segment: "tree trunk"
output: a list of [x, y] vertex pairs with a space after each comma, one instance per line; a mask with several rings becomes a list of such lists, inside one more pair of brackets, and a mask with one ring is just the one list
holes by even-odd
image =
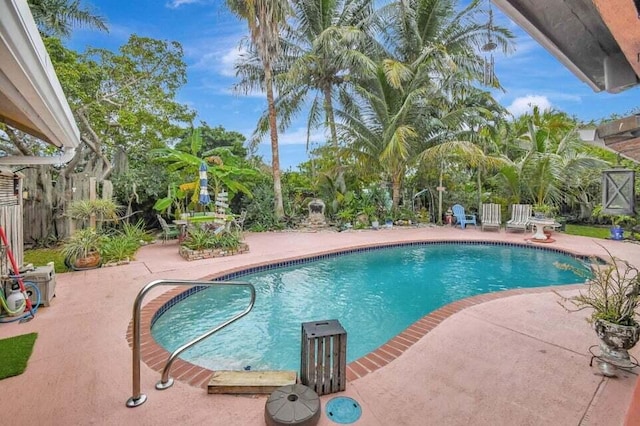
[[438, 225], [442, 225], [442, 214], [443, 192], [443, 172], [441, 167], [439, 178], [438, 197], [438, 216], [437, 223]]
[[480, 215], [482, 211], [482, 186], [481, 175], [481, 171], [480, 166], [477, 171], [477, 177], [478, 195], [478, 199], [477, 197], [478, 203], [478, 215]]
[[278, 220], [282, 219], [284, 215], [283, 199], [282, 192], [280, 172], [279, 153], [277, 126], [276, 110], [273, 93], [272, 76], [270, 65], [265, 63], [265, 82], [268, 107], [270, 130], [270, 134], [272, 153], [272, 166], [274, 186], [274, 194], [275, 198], [274, 202], [275, 206], [275, 215]]
[[401, 177], [398, 175], [394, 175], [392, 178], [392, 203], [393, 209], [398, 209], [401, 193]]

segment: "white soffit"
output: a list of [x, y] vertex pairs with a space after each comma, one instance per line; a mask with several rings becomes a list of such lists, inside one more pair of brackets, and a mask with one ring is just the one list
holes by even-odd
[[[50, 59], [27, 4], [26, 0], [1, 0], [0, 5], [0, 120], [18, 129], [22, 130], [62, 149], [67, 153], [71, 153], [80, 143], [79, 131]], [[27, 158], [13, 157], [0, 157], [0, 163], [27, 164]], [[31, 163], [41, 163], [44, 158]]]

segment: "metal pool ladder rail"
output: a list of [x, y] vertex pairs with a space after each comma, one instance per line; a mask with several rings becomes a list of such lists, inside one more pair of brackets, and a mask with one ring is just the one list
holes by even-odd
[[140, 312], [142, 301], [149, 291], [155, 287], [160, 285], [185, 286], [231, 286], [246, 287], [250, 290], [251, 296], [250, 302], [247, 308], [222, 324], [220, 324], [211, 330], [176, 349], [169, 357], [167, 362], [163, 370], [161, 379], [156, 385], [156, 389], [161, 390], [169, 388], [173, 383], [173, 378], [169, 378], [169, 373], [172, 363], [181, 353], [246, 315], [251, 311], [254, 305], [256, 295], [254, 286], [250, 283], [234, 281], [201, 281], [179, 280], [156, 280], [149, 283], [142, 289], [141, 289], [134, 302], [133, 309], [133, 320], [132, 369], [133, 376], [132, 385], [132, 395], [126, 402], [127, 407], [136, 407], [143, 404], [147, 399], [146, 395], [141, 393], [140, 384]]

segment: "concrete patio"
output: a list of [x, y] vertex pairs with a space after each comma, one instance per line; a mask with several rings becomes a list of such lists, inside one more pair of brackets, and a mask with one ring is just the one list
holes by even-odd
[[[134, 261], [127, 265], [57, 275], [57, 293], [50, 307], [39, 309], [35, 319], [23, 324], [0, 324], [0, 338], [36, 331], [39, 335], [25, 374], [0, 381], [0, 418], [12, 425], [40, 424], [45, 425], [263, 425], [266, 396], [208, 395], [204, 389], [179, 381], [169, 390], [158, 391], [153, 387], [161, 375], [142, 364], [142, 390], [149, 398], [140, 408], [127, 408], [124, 403], [131, 395], [131, 349], [126, 339], [134, 298], [143, 286], [154, 279], [201, 279], [234, 268], [344, 248], [382, 243], [421, 240], [475, 240], [525, 242], [523, 233], [485, 232], [471, 228], [465, 230], [446, 228], [410, 228], [374, 231], [326, 232], [293, 232], [246, 234], [251, 253], [223, 258], [187, 262], [177, 255], [177, 242], [158, 243], [142, 248]], [[388, 364], [348, 383], [345, 394], [358, 400], [364, 411], [358, 425], [622, 425], [630, 404], [637, 377], [629, 372], [610, 380], [589, 367], [589, 347], [598, 341], [585, 319], [587, 312], [568, 313], [556, 303], [558, 296], [546, 289], [487, 297], [482, 302], [453, 313]], [[640, 266], [640, 244], [600, 240], [557, 234], [549, 246], [577, 253], [605, 255], [604, 246], [616, 256]], [[319, 425], [334, 425], [323, 412]], [[567, 295], [576, 293], [578, 285], [560, 291]], [[323, 406], [335, 394], [321, 397]], [[166, 291], [158, 289], [147, 301]]]

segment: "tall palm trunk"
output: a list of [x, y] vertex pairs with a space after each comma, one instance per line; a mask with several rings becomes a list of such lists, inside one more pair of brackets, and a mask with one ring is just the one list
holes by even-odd
[[441, 164], [439, 176], [438, 198], [438, 216], [437, 223], [438, 225], [442, 225], [442, 221], [443, 199], [443, 169], [444, 165], [442, 164]]
[[275, 215], [277, 219], [282, 219], [284, 215], [283, 199], [281, 182], [279, 156], [279, 152], [276, 110], [273, 93], [272, 74], [271, 68], [269, 63], [264, 63], [265, 73], [265, 82], [268, 107], [270, 130], [270, 134], [272, 154], [272, 167], [274, 186], [274, 203]]
[[346, 186], [344, 178], [344, 173], [342, 168], [340, 156], [338, 152], [339, 146], [335, 122], [335, 118], [332, 100], [332, 88], [331, 84], [326, 84], [323, 89], [324, 97], [324, 103], [325, 113], [328, 123], [331, 135], [331, 142], [336, 151], [336, 165], [337, 169], [336, 182], [341, 191], [346, 191]]
[[392, 178], [392, 206], [395, 210], [399, 207], [400, 197], [401, 197], [402, 175], [400, 174], [394, 174]]
[[481, 177], [482, 172], [482, 168], [480, 166], [477, 171], [477, 179], [478, 195], [477, 199], [478, 205], [478, 215], [480, 215], [482, 211], [482, 175]]

